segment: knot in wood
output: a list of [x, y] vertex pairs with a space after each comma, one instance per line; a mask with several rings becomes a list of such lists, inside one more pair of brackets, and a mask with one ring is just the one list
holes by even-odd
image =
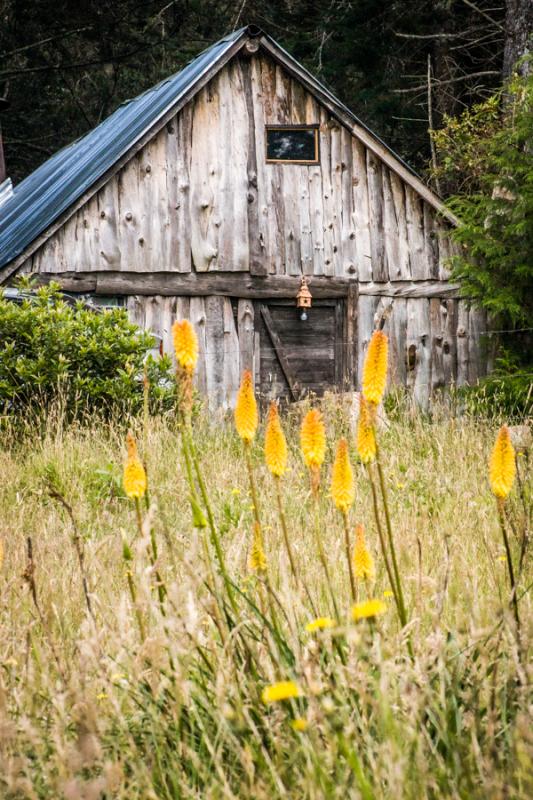
[[125, 219], [128, 221], [131, 221], [133, 217], [132, 213], [131, 212], [127, 212], [125, 215]]

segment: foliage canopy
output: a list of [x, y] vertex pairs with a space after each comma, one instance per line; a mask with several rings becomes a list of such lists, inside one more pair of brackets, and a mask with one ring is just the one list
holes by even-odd
[[533, 73], [525, 77], [516, 76], [499, 92], [456, 118], [446, 118], [444, 127], [433, 135], [440, 165], [434, 176], [456, 186], [456, 193], [448, 200], [448, 205], [461, 221], [452, 235], [461, 246], [461, 253], [452, 259], [453, 277], [461, 280], [464, 294], [499, 316], [508, 324], [533, 327]]

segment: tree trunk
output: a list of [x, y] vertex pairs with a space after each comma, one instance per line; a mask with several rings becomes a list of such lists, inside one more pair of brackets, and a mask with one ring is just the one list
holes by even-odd
[[[503, 68], [503, 78], [506, 79], [510, 76], [517, 61], [525, 55], [531, 53], [532, 47], [533, 25], [533, 3], [529, 0], [506, 0], [505, 38]], [[532, 67], [527, 62], [520, 66], [519, 71], [522, 75], [528, 74]]]

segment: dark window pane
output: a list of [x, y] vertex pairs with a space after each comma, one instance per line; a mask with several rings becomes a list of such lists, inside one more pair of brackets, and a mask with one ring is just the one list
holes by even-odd
[[314, 162], [317, 160], [316, 143], [316, 138], [317, 130], [313, 128], [273, 129], [267, 129], [267, 160], [306, 161]]

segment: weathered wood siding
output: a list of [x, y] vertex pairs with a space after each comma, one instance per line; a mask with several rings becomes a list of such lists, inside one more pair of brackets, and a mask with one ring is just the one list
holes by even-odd
[[[290, 76], [267, 56], [234, 59], [170, 122], [32, 256], [31, 271], [103, 270], [246, 271], [293, 275], [306, 274], [354, 277], [364, 281], [443, 279], [447, 244], [439, 234], [445, 232], [433, 209], [361, 143]], [[265, 160], [265, 124], [320, 123], [320, 165], [267, 164]]]
[[[446, 226], [433, 207], [344, 126], [280, 65], [262, 52], [232, 59], [163, 129], [37, 250], [24, 267], [25, 272], [114, 274], [133, 273], [242, 273], [273, 278], [305, 275], [353, 280], [359, 289], [356, 324], [350, 328], [357, 351], [358, 376], [371, 332], [384, 310], [391, 339], [393, 382], [408, 385], [421, 405], [427, 405], [430, 394], [445, 385], [475, 380], [485, 371], [480, 332], [487, 328], [483, 313], [468, 310], [466, 303], [446, 296], [448, 275], [445, 264], [451, 249]], [[205, 297], [130, 297], [127, 304], [134, 319], [169, 340], [170, 323], [177, 316], [191, 317], [198, 329], [202, 356], [198, 384], [216, 406], [231, 404], [241, 367], [257, 365], [260, 323], [248, 294], [242, 295], [235, 315], [235, 302], [215, 294]], [[265, 163], [265, 124], [319, 124], [320, 164]]]

